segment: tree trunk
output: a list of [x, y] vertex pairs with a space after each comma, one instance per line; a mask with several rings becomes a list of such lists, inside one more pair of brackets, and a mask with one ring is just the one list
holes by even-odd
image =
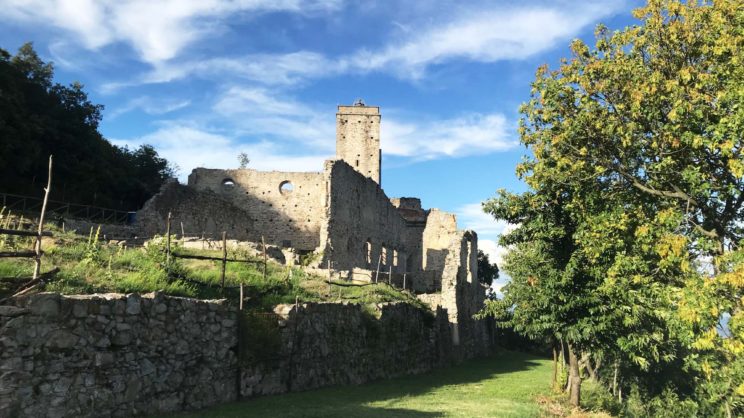
[[569, 379], [570, 383], [569, 396], [569, 401], [571, 405], [576, 407], [580, 406], [580, 397], [581, 379], [579, 367], [579, 361], [574, 348], [568, 343], [569, 361]]
[[552, 348], [553, 358], [553, 369], [552, 386], [554, 390], [558, 390], [558, 351], [555, 343], [554, 343]]

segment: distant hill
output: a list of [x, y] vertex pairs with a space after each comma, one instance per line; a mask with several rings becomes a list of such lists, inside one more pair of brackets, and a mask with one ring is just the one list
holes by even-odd
[[103, 106], [89, 101], [82, 84], [76, 82], [67, 87], [53, 82], [53, 65], [41, 61], [30, 42], [20, 47], [15, 57], [0, 47], [0, 192], [40, 196], [46, 182], [48, 155], [54, 154], [54, 169], [51, 199], [128, 210], [138, 209], [151, 196], [156, 193], [163, 182], [174, 174], [168, 163], [150, 145], [143, 145], [134, 150], [114, 146], [97, 131]]

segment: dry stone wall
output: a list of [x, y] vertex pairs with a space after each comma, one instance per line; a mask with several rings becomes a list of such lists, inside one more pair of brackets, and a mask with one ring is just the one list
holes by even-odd
[[235, 399], [237, 364], [235, 352], [237, 331], [236, 314], [221, 301], [202, 301], [164, 296], [160, 294], [126, 295], [61, 296], [52, 292], [19, 299], [16, 306], [0, 306], [0, 417], [83, 417], [130, 416], [199, 408]]
[[329, 385], [359, 384], [373, 380], [423, 372], [451, 363], [457, 356], [451, 342], [447, 313], [441, 310], [434, 313], [418, 309], [408, 304], [396, 303], [379, 305], [377, 312], [365, 312], [359, 304], [322, 304], [284, 305], [286, 320], [282, 322], [279, 331], [281, 335], [280, 361], [272, 365], [261, 364], [243, 369], [241, 391], [244, 396], [272, 394], [311, 389]]
[[246, 397], [305, 390], [331, 385], [356, 384], [408, 374], [420, 373], [486, 352], [489, 346], [454, 345], [449, 313], [440, 307], [433, 312], [402, 303], [381, 304], [373, 312], [358, 304], [322, 304], [280, 305], [277, 309], [279, 321], [274, 323], [278, 344], [269, 353], [247, 361], [236, 355], [240, 339], [261, 346], [264, 341], [256, 337], [257, 328], [240, 319], [241, 315], [222, 301], [204, 301], [153, 294], [65, 296], [53, 293], [45, 293], [18, 299], [13, 306], [0, 306], [0, 417], [125, 417], [197, 409]]
[[280, 172], [276, 171], [264, 172], [248, 169], [227, 170], [198, 168], [189, 175], [188, 185], [197, 190], [211, 192], [230, 202], [248, 214], [245, 219], [236, 219], [236, 222], [242, 222], [249, 231], [249, 240], [260, 241], [262, 235], [269, 244], [292, 247], [302, 250], [315, 250], [320, 244], [319, 240], [321, 225], [325, 223], [327, 187], [323, 173], [301, 172]]

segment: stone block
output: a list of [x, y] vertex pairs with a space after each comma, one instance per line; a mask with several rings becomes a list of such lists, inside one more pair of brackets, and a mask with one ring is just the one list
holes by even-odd
[[27, 309], [14, 306], [2, 305], [4, 306], [0, 306], [0, 317], [8, 317], [12, 318], [27, 314], [31, 311]]

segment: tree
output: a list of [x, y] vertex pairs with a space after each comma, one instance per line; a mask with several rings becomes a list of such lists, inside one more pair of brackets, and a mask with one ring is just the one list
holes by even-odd
[[238, 154], [239, 168], [241, 169], [245, 169], [248, 165], [250, 162], [250, 158], [249, 158], [247, 153], [243, 152], [242, 152]]
[[0, 48], [0, 156], [0, 191], [35, 196], [41, 189], [36, 183], [46, 176], [46, 160], [51, 153], [55, 156], [55, 173], [51, 199], [130, 210], [138, 208], [157, 191], [161, 183], [175, 173], [169, 164], [150, 146], [144, 146], [132, 151], [112, 145], [98, 131], [103, 106], [90, 102], [82, 84], [75, 82], [67, 87], [53, 82], [53, 65], [42, 60], [34, 50], [31, 43], [22, 46], [14, 57]]
[[[577, 40], [571, 44], [572, 56], [557, 69], [539, 68], [529, 101], [521, 109], [520, 140], [532, 153], [517, 169], [532, 191], [509, 202], [502, 196], [486, 206], [486, 210], [500, 218], [522, 223], [511, 239], [517, 241], [513, 254], [535, 254], [535, 263], [552, 262], [557, 273], [541, 272], [537, 283], [552, 282], [536, 290], [518, 282], [504, 291], [514, 304], [514, 319], [522, 306], [539, 308], [553, 299], [569, 296], [557, 283], [573, 286], [572, 304], [577, 302], [574, 320], [565, 322], [552, 310], [540, 317], [523, 316], [527, 327], [561, 332], [581, 350], [598, 350], [617, 359], [626, 374], [625, 381], [643, 391], [644, 396], [654, 397], [669, 389], [682, 399], [692, 399], [710, 415], [744, 414], [744, 363], [744, 317], [742, 313], [744, 213], [744, 65], [744, 11], [739, 2], [725, 0], [713, 2], [653, 0], [633, 13], [643, 24], [612, 33], [599, 25], [594, 48]], [[562, 244], [549, 240], [541, 230], [548, 225], [574, 225], [565, 231], [571, 254], [564, 266], [548, 255]], [[553, 213], [556, 207], [562, 208], [568, 222], [541, 222], [538, 212]], [[721, 337], [720, 320], [729, 316], [729, 337]], [[503, 270], [513, 274], [508, 255]], [[712, 272], [701, 268], [712, 258]]]
[[498, 279], [499, 275], [499, 268], [495, 263], [491, 263], [489, 259], [488, 254], [484, 253], [482, 250], [478, 250], [477, 260], [478, 276], [480, 282], [490, 286], [494, 280]]

